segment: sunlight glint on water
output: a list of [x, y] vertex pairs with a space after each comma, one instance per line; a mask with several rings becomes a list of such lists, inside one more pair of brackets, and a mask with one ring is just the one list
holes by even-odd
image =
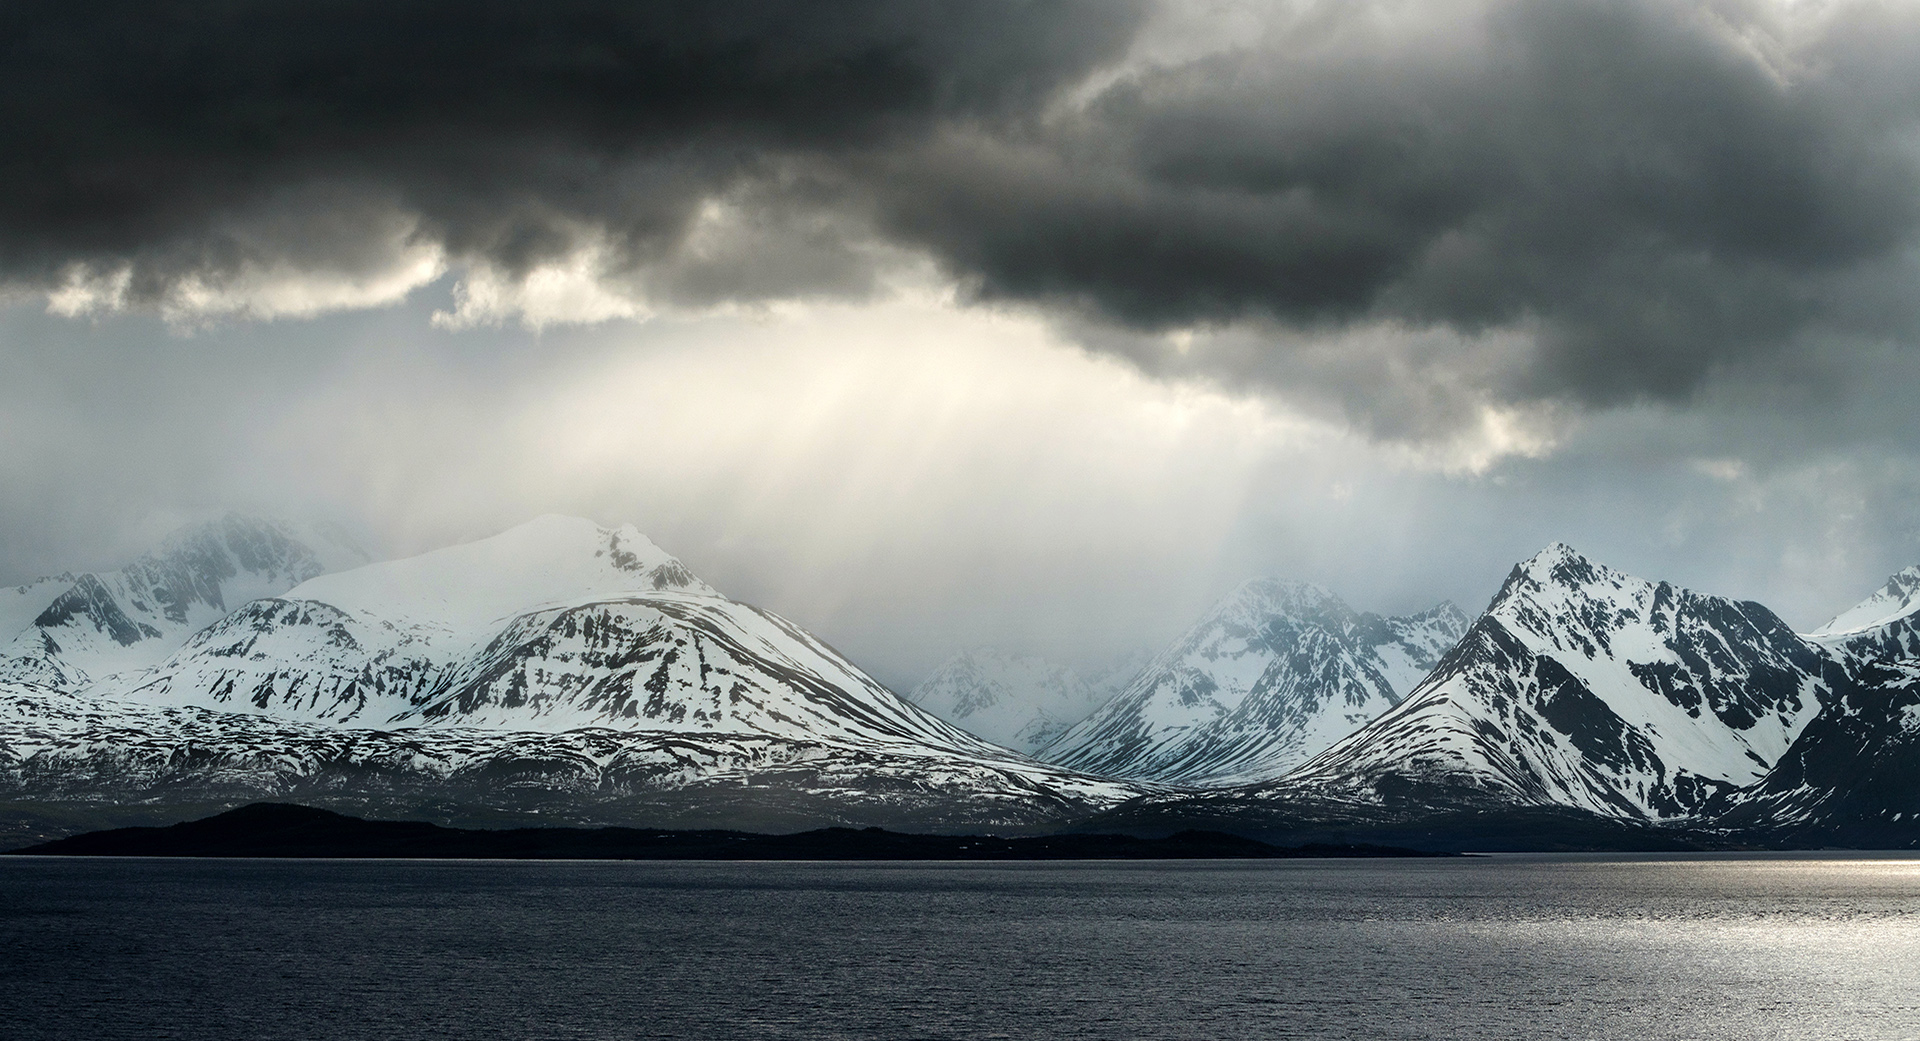
[[17, 1038], [843, 1038], [1368, 1038], [1895, 1039], [1920, 1037], [1920, 863], [1892, 860], [1502, 858], [1458, 861], [976, 865], [112, 861], [0, 860], [0, 1021]]

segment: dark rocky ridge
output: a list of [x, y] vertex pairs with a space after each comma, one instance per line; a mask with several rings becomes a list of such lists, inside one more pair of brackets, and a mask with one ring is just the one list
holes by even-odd
[[1280, 847], [1225, 833], [1187, 830], [1160, 839], [1114, 834], [1067, 834], [1017, 837], [906, 834], [878, 829], [827, 828], [783, 836], [719, 830], [681, 831], [619, 828], [525, 828], [506, 830], [453, 829], [419, 821], [371, 821], [298, 805], [259, 803], [203, 819], [159, 828], [128, 828], [86, 833], [10, 852], [29, 855], [324, 858], [707, 860], [900, 860], [1267, 859], [1347, 857], [1413, 857], [1445, 855], [1376, 845], [1326, 844]]
[[1277, 797], [1251, 787], [1140, 798], [1082, 819], [1075, 828], [1090, 832], [1114, 831], [1147, 836], [1168, 835], [1185, 828], [1228, 831], [1275, 844], [1375, 844], [1454, 852], [1681, 852], [1768, 848], [1765, 837], [1694, 826], [1618, 819], [1571, 807], [1514, 805], [1459, 798], [1441, 787], [1410, 790], [1390, 806], [1317, 799], [1295, 791]]

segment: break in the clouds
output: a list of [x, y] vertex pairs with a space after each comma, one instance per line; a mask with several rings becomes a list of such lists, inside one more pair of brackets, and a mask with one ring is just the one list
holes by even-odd
[[457, 0], [123, 3], [26, 1], [0, 10], [0, 262], [13, 286], [43, 292], [61, 313], [150, 306], [186, 323], [222, 315], [269, 317], [390, 303], [451, 272], [459, 281], [443, 327], [513, 319], [537, 326], [808, 297], [873, 298], [898, 270], [928, 263], [976, 299], [1030, 305], [1153, 372], [1218, 379], [1330, 402], [1390, 439], [1442, 436], [1528, 406], [1686, 399], [1718, 375], [1920, 334], [1914, 307], [1920, 12], [1905, 4], [1771, 0], [1452, 0], [1151, 6], [1105, 0], [752, 3], [485, 3]]

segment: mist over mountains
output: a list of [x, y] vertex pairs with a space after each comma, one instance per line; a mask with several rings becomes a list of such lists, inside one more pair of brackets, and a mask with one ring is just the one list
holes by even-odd
[[1248, 580], [1169, 646], [1103, 676], [986, 648], [964, 649], [903, 698], [792, 621], [725, 597], [635, 529], [549, 515], [475, 542], [377, 564], [326, 529], [233, 515], [183, 530], [119, 572], [63, 575], [0, 592], [0, 783], [9, 839], [47, 838], [97, 824], [150, 822], [265, 798], [467, 825], [505, 821], [792, 830], [825, 824], [1022, 832], [1098, 826], [1161, 833], [1196, 824], [1317, 841], [1421, 835], [1433, 847], [1648, 843], [1911, 845], [1920, 841], [1916, 759], [1920, 569], [1910, 569], [1815, 633], [1797, 634], [1765, 608], [1625, 575], [1558, 543], [1517, 566], [1477, 619], [1448, 604], [1399, 618], [1356, 611], [1326, 588], [1274, 579]]
[[1153, 660], [1121, 694], [1037, 753], [1044, 758], [1099, 774], [1184, 783], [1216, 783], [1284, 774], [1399, 702], [1466, 626], [1466, 618], [1449, 602], [1414, 616], [1388, 618], [1355, 612], [1326, 590], [1304, 584], [1255, 579], [1241, 586], [1216, 605], [1186, 636]]

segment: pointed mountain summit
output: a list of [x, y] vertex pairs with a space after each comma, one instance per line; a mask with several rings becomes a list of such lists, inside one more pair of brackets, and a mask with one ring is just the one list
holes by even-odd
[[908, 700], [929, 712], [993, 742], [1031, 755], [1118, 693], [1113, 687], [1090, 682], [1070, 668], [1035, 656], [1007, 654], [990, 648], [975, 648], [958, 652], [909, 693]]
[[58, 687], [82, 687], [93, 681], [136, 673], [160, 661], [197, 631], [248, 601], [284, 592], [301, 583], [337, 569], [365, 564], [368, 557], [335, 528], [232, 514], [181, 529], [122, 570], [47, 579], [0, 593], [0, 622], [12, 626], [0, 639], [0, 677]]
[[1465, 616], [1449, 603], [1415, 616], [1388, 618], [1355, 612], [1331, 592], [1310, 584], [1258, 578], [1242, 585], [1214, 606], [1185, 636], [1152, 661], [1124, 692], [1037, 753], [1044, 760], [1097, 775], [1182, 784], [1232, 784], [1280, 776], [1392, 707], [1453, 643], [1465, 626]]
[[1824, 703], [1852, 685], [1845, 668], [1823, 648], [1793, 633], [1777, 616], [1758, 604], [1709, 596], [1615, 572], [1558, 543], [1516, 567], [1488, 609], [1408, 700], [1284, 780], [1284, 790], [1362, 803], [1539, 805], [1572, 807], [1618, 817], [1665, 820], [1695, 814], [1726, 794], [1757, 781], [1778, 761]]
[[1882, 588], [1868, 598], [1808, 635], [1810, 639], [1863, 661], [1896, 659], [1920, 656], [1920, 566], [1913, 566], [1894, 574]]

